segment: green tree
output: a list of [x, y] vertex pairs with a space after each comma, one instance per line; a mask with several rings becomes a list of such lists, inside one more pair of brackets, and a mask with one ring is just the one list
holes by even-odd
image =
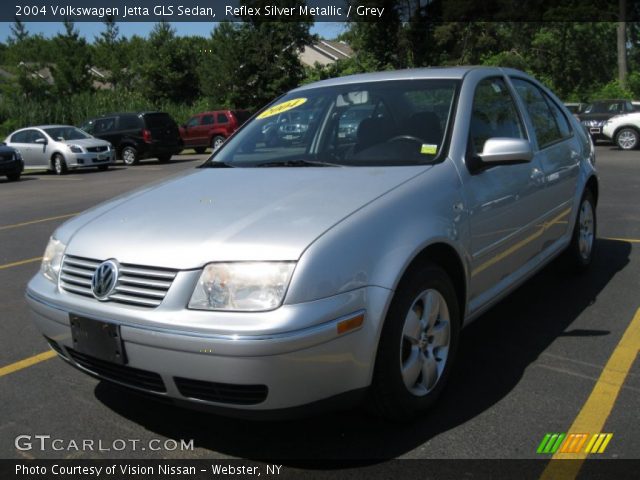
[[126, 39], [120, 36], [119, 28], [113, 18], [114, 17], [110, 17], [104, 22], [105, 28], [95, 39], [93, 46], [93, 55], [95, 66], [99, 67], [106, 71], [108, 81], [111, 83], [114, 89], [127, 88], [131, 88], [131, 71], [128, 67], [130, 59], [128, 54], [127, 43]]
[[73, 22], [64, 21], [65, 33], [59, 34], [53, 39], [57, 54], [54, 58], [55, 64], [50, 65], [54, 82], [54, 90], [57, 95], [62, 96], [67, 96], [82, 92], [88, 91], [92, 89], [92, 78], [89, 72], [91, 65], [91, 60], [90, 50], [85, 39], [79, 35], [79, 33], [74, 27]]
[[142, 60], [134, 68], [134, 72], [137, 76], [137, 86], [145, 97], [157, 104], [164, 101], [185, 102], [191, 102], [200, 95], [196, 70], [197, 52], [192, 50], [189, 42], [182, 41], [176, 36], [175, 31], [168, 23], [162, 22], [155, 25], [144, 47], [146, 51], [138, 58]]

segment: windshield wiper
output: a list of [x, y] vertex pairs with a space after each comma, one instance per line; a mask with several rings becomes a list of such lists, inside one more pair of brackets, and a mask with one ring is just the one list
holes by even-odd
[[234, 166], [228, 163], [218, 161], [214, 161], [212, 162], [208, 162], [201, 166], [200, 168], [235, 168]]
[[252, 166], [257, 167], [320, 167], [334, 167], [342, 165], [325, 162], [306, 160], [283, 160], [281, 161], [272, 161], [256, 164]]

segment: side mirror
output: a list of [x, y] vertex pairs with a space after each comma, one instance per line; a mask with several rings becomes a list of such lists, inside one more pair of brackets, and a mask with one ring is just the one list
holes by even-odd
[[525, 139], [509, 138], [496, 137], [488, 139], [484, 145], [482, 153], [478, 154], [479, 159], [487, 166], [506, 164], [523, 163], [530, 162], [533, 157], [533, 152], [529, 141]]
[[47, 144], [47, 140], [43, 138], [39, 138], [35, 140], [35, 143], [43, 145], [45, 145]]

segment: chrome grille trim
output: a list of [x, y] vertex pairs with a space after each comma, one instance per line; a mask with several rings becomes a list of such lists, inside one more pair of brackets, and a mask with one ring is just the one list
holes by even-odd
[[[107, 301], [153, 308], [161, 304], [177, 274], [177, 270], [127, 264], [120, 264], [118, 280], [114, 292], [109, 297]], [[96, 269], [103, 261], [66, 255], [63, 260], [59, 281], [59, 285], [62, 290], [87, 297], [94, 298], [91, 286], [91, 279]]]

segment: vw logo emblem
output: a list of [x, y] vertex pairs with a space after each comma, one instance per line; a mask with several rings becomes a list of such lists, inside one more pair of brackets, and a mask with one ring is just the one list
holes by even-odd
[[118, 275], [118, 266], [116, 262], [112, 260], [107, 260], [100, 264], [96, 269], [91, 280], [91, 284], [93, 295], [99, 300], [106, 300], [111, 293], [112, 293], [116, 286]]

